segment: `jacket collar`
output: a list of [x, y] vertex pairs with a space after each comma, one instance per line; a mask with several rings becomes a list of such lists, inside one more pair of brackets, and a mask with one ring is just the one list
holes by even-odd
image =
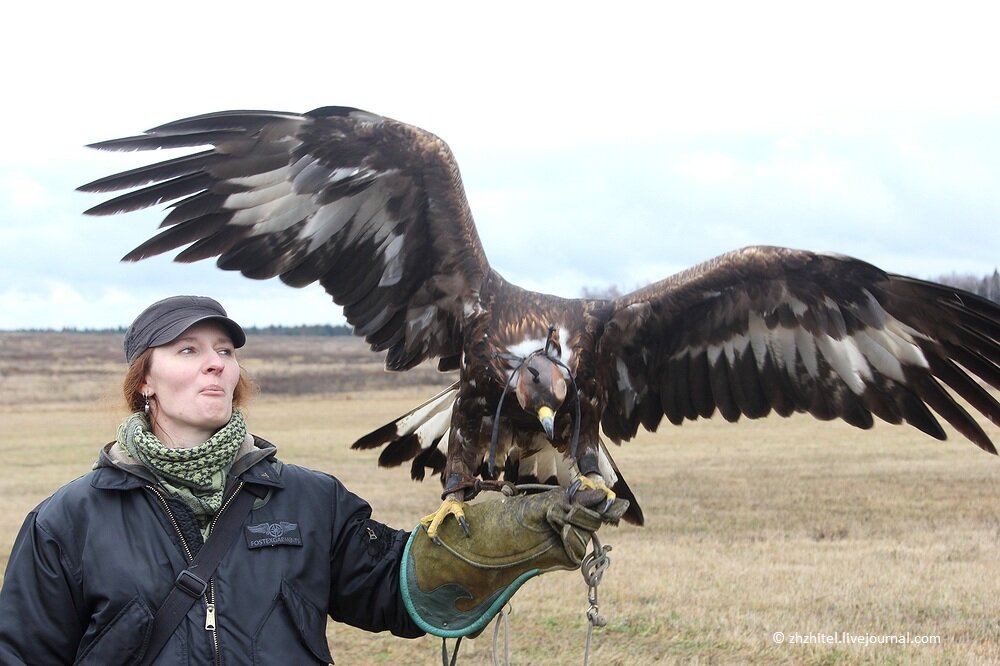
[[[103, 446], [95, 463], [91, 484], [95, 488], [105, 490], [131, 490], [158, 483], [155, 476], [143, 465], [129, 456], [126, 450], [115, 442], [111, 442]], [[240, 450], [232, 466], [230, 473], [246, 483], [278, 488], [285, 487], [281, 478], [281, 463], [275, 457], [277, 449], [273, 444], [259, 437], [250, 435]]]

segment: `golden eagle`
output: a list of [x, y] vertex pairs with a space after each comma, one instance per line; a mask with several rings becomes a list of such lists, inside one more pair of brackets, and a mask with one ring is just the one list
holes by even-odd
[[[395, 372], [435, 358], [441, 370], [460, 370], [460, 379], [437, 397], [355, 443], [355, 448], [387, 445], [379, 462], [393, 466], [412, 459], [412, 477], [423, 478], [426, 468], [441, 474], [445, 502], [433, 519], [432, 529], [450, 513], [461, 519], [461, 503], [481, 487], [480, 479], [535, 480], [592, 485], [632, 500], [628, 519], [641, 525], [642, 513], [606, 450], [599, 431], [616, 443], [634, 436], [640, 426], [655, 431], [664, 416], [674, 424], [719, 413], [728, 421], [802, 412], [870, 429], [874, 415], [890, 423], [906, 422], [938, 439], [947, 437], [932, 410], [982, 449], [997, 453], [987, 433], [945, 387], [1000, 426], [1000, 404], [975, 378], [1000, 389], [1000, 306], [955, 288], [888, 273], [855, 258], [774, 247], [749, 247], [726, 254], [616, 299], [562, 298], [522, 289], [506, 281], [488, 262], [476, 230], [455, 159], [443, 140], [419, 128], [350, 107], [324, 107], [304, 114], [263, 111], [222, 111], [168, 123], [136, 136], [92, 144], [97, 149], [121, 151], [207, 146], [204, 150], [97, 180], [79, 189], [92, 192], [132, 190], [86, 211], [95, 215], [115, 214], [173, 201], [158, 234], [123, 257], [138, 260], [188, 245], [175, 259], [185, 263], [218, 256], [217, 266], [259, 279], [275, 277], [296, 288], [318, 281], [343, 309], [346, 319]], [[437, 450], [446, 436], [447, 454]]]

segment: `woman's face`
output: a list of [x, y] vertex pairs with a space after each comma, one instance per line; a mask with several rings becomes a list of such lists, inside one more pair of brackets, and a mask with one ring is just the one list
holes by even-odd
[[142, 391], [150, 397], [151, 418], [153, 431], [165, 446], [184, 447], [195, 446], [205, 441], [229, 421], [232, 414], [233, 393], [241, 375], [232, 341], [223, 326], [212, 320], [193, 325], [174, 341], [153, 349], [149, 368]]

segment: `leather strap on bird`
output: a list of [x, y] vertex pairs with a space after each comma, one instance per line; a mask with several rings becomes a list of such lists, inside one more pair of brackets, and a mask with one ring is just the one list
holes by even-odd
[[492, 479], [483, 479], [461, 474], [454, 473], [448, 476], [447, 482], [441, 495], [442, 501], [453, 493], [461, 492], [463, 501], [467, 502], [473, 500], [481, 491], [497, 491], [509, 496], [518, 494], [518, 487], [511, 482]]
[[559, 359], [549, 355], [549, 351], [552, 344], [552, 337], [556, 326], [550, 325], [546, 343], [543, 347], [530, 353], [523, 358], [509, 353], [497, 353], [497, 357], [516, 364], [505, 386], [497, 405], [494, 418], [488, 457], [488, 468], [490, 475], [496, 477], [496, 455], [500, 430], [500, 422], [501, 412], [505, 399], [514, 380], [518, 373], [533, 356], [545, 355], [551, 362], [565, 370], [568, 376], [574, 399], [574, 421], [569, 453], [570, 457], [575, 460], [578, 449], [581, 413], [579, 391], [572, 371]]
[[617, 499], [605, 509], [606, 497], [603, 492], [582, 490], [571, 501], [563, 488], [537, 494], [495, 497], [468, 506], [465, 514], [474, 528], [469, 537], [456, 522], [447, 521], [441, 526], [437, 539], [432, 540], [421, 525], [413, 531], [406, 547], [400, 573], [403, 599], [409, 614], [425, 632], [444, 638], [478, 635], [527, 579], [545, 572], [560, 569], [570, 570], [579, 568], [595, 531], [604, 523], [616, 524], [629, 505], [626, 500]]

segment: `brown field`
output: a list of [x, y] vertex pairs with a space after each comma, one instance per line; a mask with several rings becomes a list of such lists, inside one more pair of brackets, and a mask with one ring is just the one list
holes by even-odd
[[[942, 444], [908, 428], [880, 425], [868, 432], [802, 417], [730, 424], [714, 419], [647, 434], [614, 450], [615, 458], [642, 500], [648, 526], [602, 530], [603, 540], [615, 548], [599, 594], [608, 625], [595, 631], [591, 664], [975, 664], [1000, 663], [1000, 575], [996, 572], [1000, 539], [1000, 461], [955, 436]], [[377, 519], [405, 528], [438, 504], [438, 484], [410, 482], [405, 469], [379, 470], [375, 452], [351, 452], [348, 443], [431, 394], [445, 379], [428, 369], [400, 376], [382, 374], [378, 360], [353, 338], [257, 338], [240, 358], [259, 378], [263, 391], [248, 410], [250, 428], [277, 443], [285, 460], [329, 471], [373, 504]], [[122, 367], [119, 335], [0, 333], [0, 445], [7, 468], [0, 480], [0, 569], [26, 512], [63, 483], [88, 470], [100, 444], [110, 439], [119, 416], [109, 390]], [[586, 632], [587, 591], [578, 573], [555, 573], [531, 581], [514, 597], [510, 641], [513, 664], [580, 664]], [[337, 664], [440, 663], [438, 639], [408, 641], [331, 624], [328, 635]], [[478, 639], [463, 643], [460, 664], [490, 664], [491, 629]], [[857, 644], [887, 636], [910, 638], [910, 644]], [[775, 643], [774, 633], [783, 631], [785, 642]], [[813, 643], [793, 645], [798, 636]], [[987, 426], [996, 441], [1000, 430]]]

